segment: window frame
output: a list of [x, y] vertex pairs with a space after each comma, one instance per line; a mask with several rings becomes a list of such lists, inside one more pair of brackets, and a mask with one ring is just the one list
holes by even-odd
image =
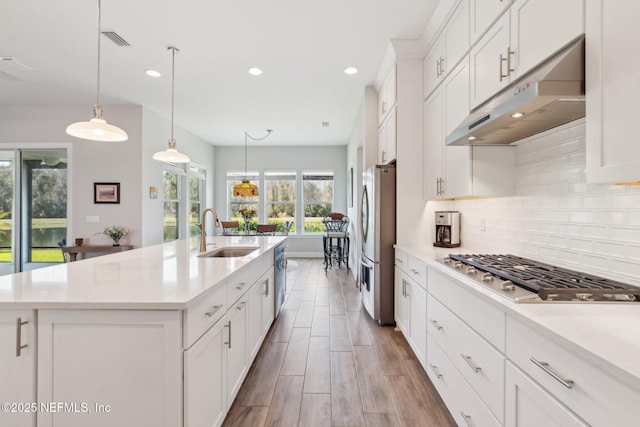
[[[302, 232], [299, 234], [316, 235], [322, 233], [324, 230], [312, 231], [307, 231], [306, 220], [306, 206], [313, 204], [328, 204], [330, 205], [328, 213], [333, 212], [335, 201], [335, 171], [331, 169], [310, 169], [301, 171], [300, 177], [301, 195], [302, 193], [301, 202], [301, 211], [300, 213], [302, 221], [301, 220], [302, 227], [297, 228]], [[324, 174], [332, 178], [327, 180], [332, 182], [331, 200], [330, 202], [319, 200], [312, 200], [314, 201], [307, 200], [304, 188], [305, 176], [321, 175]]]

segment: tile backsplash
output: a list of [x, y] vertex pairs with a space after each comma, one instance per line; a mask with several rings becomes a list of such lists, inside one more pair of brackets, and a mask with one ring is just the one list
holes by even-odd
[[528, 141], [516, 147], [516, 197], [428, 202], [428, 211], [447, 210], [459, 210], [462, 214], [462, 245], [473, 251], [488, 253], [510, 253], [640, 285], [640, 186], [612, 186], [587, 184], [585, 178], [585, 126], [583, 119], [560, 130]]

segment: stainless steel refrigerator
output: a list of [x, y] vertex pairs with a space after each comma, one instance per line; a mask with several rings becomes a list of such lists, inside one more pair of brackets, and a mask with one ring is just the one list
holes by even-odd
[[361, 220], [362, 254], [360, 270], [360, 280], [363, 305], [373, 319], [382, 325], [394, 325], [394, 245], [396, 237], [396, 172], [395, 165], [377, 165], [367, 169], [364, 173], [363, 182], [364, 186], [361, 207]]

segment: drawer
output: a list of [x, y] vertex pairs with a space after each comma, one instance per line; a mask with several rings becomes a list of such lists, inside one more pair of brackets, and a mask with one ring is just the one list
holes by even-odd
[[637, 407], [640, 400], [640, 390], [636, 390], [608, 375], [600, 368], [591, 364], [580, 357], [578, 353], [567, 350], [556, 342], [529, 327], [520, 321], [507, 316], [507, 357], [516, 365], [551, 394], [591, 425], [616, 426], [637, 425]]
[[437, 299], [445, 306], [454, 313], [481, 336], [489, 342], [498, 350], [503, 353], [505, 348], [505, 312], [481, 299], [480, 295], [474, 295], [471, 290], [465, 289], [466, 285], [434, 269], [428, 269], [429, 293]]
[[412, 256], [408, 256], [407, 265], [408, 269], [407, 270], [408, 275], [419, 285], [426, 290], [427, 288], [427, 268], [426, 264], [422, 261]]
[[404, 252], [400, 250], [396, 249], [395, 252], [395, 265], [397, 266], [406, 272], [408, 271], [408, 255]]
[[227, 296], [228, 283], [225, 280], [185, 310], [183, 312], [183, 328], [184, 332], [183, 339], [184, 348], [187, 349], [196, 341], [225, 314], [230, 306], [228, 303]]
[[467, 426], [500, 427], [500, 423], [464, 379], [439, 346], [431, 337], [427, 335], [427, 373], [456, 422], [460, 426]]
[[257, 279], [261, 273], [250, 271], [240, 270], [228, 278], [228, 305], [229, 307], [236, 303], [251, 287], [251, 286], [255, 280], [251, 280], [251, 276]]
[[504, 404], [505, 357], [465, 324], [443, 305], [433, 298], [427, 298], [427, 305], [428, 320], [427, 325], [428, 334], [437, 342], [443, 351], [499, 421], [503, 422]]

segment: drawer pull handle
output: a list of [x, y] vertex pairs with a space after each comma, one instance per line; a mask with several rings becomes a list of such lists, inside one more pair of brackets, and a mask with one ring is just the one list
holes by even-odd
[[477, 372], [481, 371], [481, 367], [476, 364], [473, 360], [471, 356], [468, 356], [462, 353], [460, 355], [474, 371], [474, 372], [478, 373]]
[[395, 258], [395, 261], [402, 264], [403, 262], [403, 260], [399, 258]]
[[29, 346], [26, 344], [22, 344], [22, 326], [28, 323], [28, 321], [22, 321], [22, 317], [18, 317], [16, 321], [16, 357], [20, 357], [22, 349], [23, 349]]
[[419, 275], [420, 273], [420, 272], [414, 269], [410, 269], [411, 272], [415, 275]]
[[221, 305], [215, 305], [211, 311], [205, 313], [205, 314], [207, 317], [211, 317], [223, 307], [223, 304], [219, 304]]
[[475, 427], [475, 425], [472, 420], [472, 417], [468, 415], [466, 415], [462, 410], [460, 413], [463, 418], [468, 426], [471, 427]]
[[432, 370], [435, 374], [438, 379], [442, 378], [443, 376], [440, 372], [437, 366], [436, 365], [430, 364], [430, 366]]
[[563, 385], [564, 386], [569, 389], [573, 388], [574, 381], [569, 379], [564, 379], [557, 373], [550, 368], [548, 362], [539, 361], [532, 357], [531, 356], [530, 361], [532, 362], [541, 369]]
[[228, 324], [223, 326], [228, 328], [229, 335], [228, 341], [223, 343], [223, 344], [227, 344], [229, 349], [231, 349], [231, 321], [229, 320]]
[[437, 320], [431, 320], [431, 322], [437, 330], [441, 330], [443, 329], [443, 325], [442, 327]]
[[237, 287], [236, 285], [236, 290], [242, 290], [242, 289], [246, 284], [245, 282], [241, 282]]

